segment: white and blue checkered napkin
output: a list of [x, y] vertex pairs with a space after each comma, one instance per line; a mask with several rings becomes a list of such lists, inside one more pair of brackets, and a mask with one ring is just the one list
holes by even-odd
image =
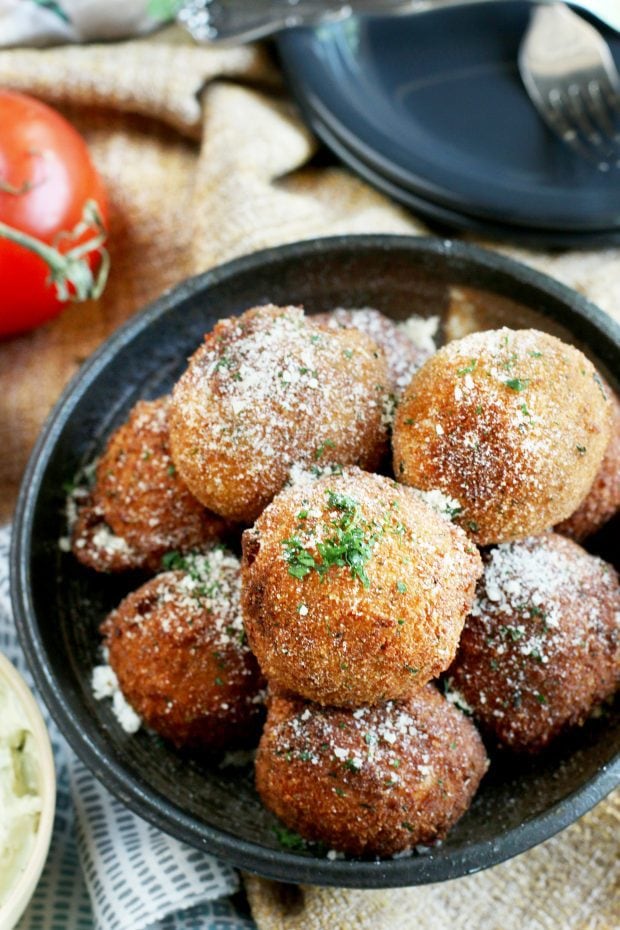
[[[253, 930], [255, 924], [237, 911], [228, 897], [239, 889], [239, 877], [229, 866], [168, 836], [135, 815], [110, 795], [73, 754], [42, 705], [54, 752], [57, 777], [57, 808], [50, 854], [34, 897], [17, 930], [198, 930]], [[0, 528], [0, 649], [16, 666], [30, 686], [32, 681], [17, 639], [10, 606], [8, 572], [9, 527]]]

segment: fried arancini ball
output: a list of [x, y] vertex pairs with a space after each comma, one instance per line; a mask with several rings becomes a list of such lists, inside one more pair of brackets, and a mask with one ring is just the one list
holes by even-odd
[[132, 410], [126, 422], [117, 429], [110, 438], [96, 468], [96, 481], [92, 490], [93, 502], [114, 534], [125, 540], [129, 547], [144, 556], [145, 563], [158, 569], [163, 554], [172, 550], [186, 551], [216, 540], [227, 527], [222, 518], [208, 511], [191, 494], [180, 478], [170, 457], [168, 424], [170, 397], [164, 397], [153, 401], [139, 401]]
[[485, 571], [478, 588], [476, 600], [462, 636], [458, 655], [449, 673], [449, 686], [465, 699], [479, 721], [502, 742], [514, 750], [534, 752], [543, 748], [566, 727], [583, 722], [593, 706], [613, 693], [620, 678], [620, 587], [615, 570], [565, 537], [548, 532], [542, 536], [502, 545], [485, 554]]
[[432, 353], [416, 344], [407, 334], [405, 329], [376, 309], [368, 308], [351, 309], [337, 308], [330, 312], [318, 314], [312, 317], [312, 321], [324, 327], [334, 330], [353, 328], [365, 333], [384, 351], [390, 377], [391, 390], [397, 397], [407, 387], [414, 373]]
[[101, 629], [109, 655], [109, 663], [116, 674], [122, 694], [147, 726], [176, 745], [210, 749], [219, 749], [248, 744], [258, 734], [262, 711], [264, 683], [255, 660], [246, 643], [240, 608], [240, 571], [238, 559], [219, 546], [210, 551], [175, 556], [167, 561], [176, 568], [158, 575], [127, 596], [102, 624]]
[[353, 855], [388, 856], [442, 839], [467, 809], [488, 766], [483, 744], [473, 724], [429, 684], [405, 702], [349, 710], [319, 706], [296, 698], [270, 697], [266, 724], [259, 746], [255, 769], [257, 790], [264, 804], [288, 826], [307, 839]]
[[171, 446], [175, 464], [191, 491], [212, 511], [239, 522], [251, 523], [283, 486], [294, 464], [359, 464], [370, 469], [378, 465], [385, 450], [387, 437], [383, 409], [389, 381], [383, 352], [364, 335], [354, 330], [324, 331], [309, 322], [301, 308], [268, 306], [251, 309], [239, 317], [220, 321], [191, 359], [187, 370], [174, 389], [171, 422]]
[[620, 400], [617, 394], [609, 389], [613, 409], [612, 436], [593, 484], [585, 499], [571, 516], [557, 525], [555, 530], [580, 542], [600, 529], [620, 510]]
[[464, 621], [472, 603], [481, 566], [480, 555], [461, 529], [450, 524], [416, 496], [390, 479], [351, 468], [341, 476], [320, 478], [315, 483], [287, 488], [267, 507], [253, 528], [243, 533], [242, 596], [244, 623], [251, 647], [266, 677], [278, 688], [324, 704], [350, 707], [406, 698], [447, 667], [454, 656]]
[[611, 405], [594, 367], [580, 351], [550, 335], [534, 330], [503, 329], [474, 334], [444, 346], [416, 373], [397, 410], [393, 434], [394, 470], [398, 480], [423, 490], [439, 490], [460, 502], [459, 522], [479, 545], [505, 542], [542, 531], [569, 516], [586, 496], [603, 458], [611, 434]]
[[101, 508], [93, 503], [91, 494], [82, 496], [76, 518], [71, 529], [71, 550], [80, 563], [94, 570], [102, 572], [120, 572], [146, 568], [148, 560], [146, 555], [129, 545], [126, 540], [114, 534], [106, 522]]

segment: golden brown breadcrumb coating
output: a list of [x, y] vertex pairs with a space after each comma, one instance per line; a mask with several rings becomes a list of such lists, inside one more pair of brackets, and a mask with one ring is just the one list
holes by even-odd
[[133, 548], [125, 540], [114, 533], [105, 521], [102, 509], [98, 506], [93, 504], [91, 494], [81, 496], [76, 518], [71, 528], [71, 549], [75, 557], [84, 565], [96, 571], [110, 573], [147, 568], [148, 555]]
[[442, 839], [468, 807], [488, 764], [483, 744], [473, 724], [429, 684], [405, 702], [348, 710], [314, 705], [300, 699], [270, 698], [268, 716], [256, 760], [256, 785], [263, 803], [281, 818], [288, 828], [297, 831], [305, 838], [355, 856], [368, 855], [387, 856]]
[[544, 332], [503, 329], [478, 333], [448, 344], [431, 357], [414, 377], [397, 410], [393, 436], [394, 470], [398, 480], [423, 490], [437, 489], [461, 503], [460, 523], [480, 545], [503, 542], [540, 532], [569, 516], [586, 496], [603, 458], [611, 434], [611, 405], [594, 367], [579, 350]]
[[131, 411], [126, 422], [112, 434], [97, 465], [95, 486], [92, 491], [94, 503], [101, 509], [105, 521], [115, 534], [125, 539], [129, 546], [144, 554], [148, 561], [157, 565], [165, 552], [178, 549], [186, 551], [214, 540], [225, 530], [226, 524], [221, 518], [211, 513], [191, 494], [178, 475], [170, 455], [168, 426], [170, 397], [164, 397], [153, 401], [139, 401]]
[[101, 625], [111, 666], [116, 674], [123, 695], [147, 726], [178, 746], [187, 745], [204, 749], [217, 749], [245, 745], [257, 736], [261, 718], [264, 682], [246, 642], [240, 610], [240, 572], [238, 559], [219, 546], [209, 551], [171, 557], [170, 562], [176, 569], [158, 575], [127, 596]]
[[556, 531], [580, 542], [599, 530], [620, 510], [620, 400], [617, 394], [609, 389], [613, 408], [612, 435], [596, 477], [586, 497], [574, 513], [555, 527]]
[[465, 626], [457, 657], [449, 673], [449, 688], [456, 689], [456, 700], [461, 696], [484, 726], [511, 749], [532, 752], [543, 748], [566, 727], [583, 722], [594, 704], [613, 694], [620, 676], [620, 588], [615, 570], [565, 537], [549, 532], [539, 537], [501, 545], [485, 554], [485, 571], [478, 588], [475, 604]]
[[384, 403], [389, 382], [384, 354], [368, 337], [354, 330], [324, 331], [307, 320], [301, 308], [268, 306], [252, 309], [238, 317], [220, 321], [190, 360], [188, 369], [174, 388], [171, 421], [171, 446], [174, 463], [193, 494], [207, 507], [227, 518], [250, 524], [283, 486], [293, 465], [358, 464], [371, 469], [377, 466], [387, 446]]
[[294, 486], [280, 493], [243, 538], [242, 598], [244, 621], [250, 644], [266, 677], [278, 687], [323, 704], [350, 706], [408, 697], [447, 667], [455, 654], [463, 624], [473, 600], [475, 583], [481, 571], [480, 555], [462, 530], [435, 513], [426, 503], [390, 479], [351, 468], [340, 476], [323, 477], [310, 484]]

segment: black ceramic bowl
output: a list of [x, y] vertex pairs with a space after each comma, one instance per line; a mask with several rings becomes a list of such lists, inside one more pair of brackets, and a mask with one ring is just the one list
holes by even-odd
[[179, 285], [120, 329], [86, 363], [54, 409], [36, 445], [24, 479], [15, 520], [12, 553], [12, 588], [18, 632], [40, 692], [70, 744], [95, 775], [132, 809], [161, 828], [242, 868], [285, 881], [360, 887], [401, 886], [449, 879], [487, 867], [539, 843], [576, 819], [607, 794], [620, 779], [620, 714], [617, 710], [590, 722], [537, 758], [521, 761], [497, 755], [471, 808], [443, 843], [432, 852], [387, 861], [331, 861], [310, 851], [282, 850], [274, 830], [277, 821], [262, 807], [253, 788], [251, 769], [224, 768], [182, 755], [144, 731], [129, 737], [117, 724], [107, 703], [94, 701], [89, 684], [91, 667], [98, 662], [98, 622], [131, 586], [127, 578], [95, 575], [58, 550], [58, 539], [65, 533], [63, 484], [99, 452], [105, 439], [139, 397], [154, 397], [168, 390], [184, 367], [185, 360], [215, 321], [266, 301], [304, 304], [310, 313], [337, 306], [373, 306], [398, 319], [414, 313], [447, 317], [453, 285], [478, 290], [490, 308], [486, 324], [537, 325], [585, 348], [608, 377], [620, 367], [619, 328], [583, 298], [550, 279], [495, 254], [449, 241], [364, 235], [289, 245], [240, 259]]

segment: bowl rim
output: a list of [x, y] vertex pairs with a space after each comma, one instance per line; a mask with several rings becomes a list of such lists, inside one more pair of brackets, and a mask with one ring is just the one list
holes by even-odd
[[0, 925], [12, 927], [19, 919], [31, 899], [44, 867], [48, 854], [52, 836], [56, 803], [56, 778], [54, 758], [48, 731], [40, 709], [31, 690], [18, 670], [5, 654], [0, 651], [0, 679], [4, 680], [17, 697], [24, 711], [35, 742], [38, 766], [39, 784], [41, 800], [41, 811], [37, 833], [31, 854], [24, 869], [5, 900], [0, 906]]
[[198, 824], [195, 818], [106, 756], [103, 743], [79, 728], [67, 701], [45, 662], [32, 598], [29, 565], [33, 520], [39, 488], [56, 441], [80, 398], [118, 351], [185, 298], [276, 261], [335, 253], [402, 250], [426, 259], [451, 257], [464, 271], [489, 272], [505, 282], [527, 286], [540, 297], [563, 305], [568, 329], [575, 320], [586, 321], [590, 328], [613, 344], [615, 352], [620, 353], [620, 325], [580, 294], [552, 278], [510, 258], [473, 245], [433, 237], [369, 234], [326, 237], [278, 246], [235, 259], [181, 282], [128, 320], [93, 353], [69, 383], [49, 415], [36, 442], [24, 474], [15, 513], [10, 556], [11, 592], [17, 631], [38, 690], [70, 746], [108, 790], [142, 818], [174, 836], [250, 872], [280, 881], [362, 888], [395, 887], [449, 880], [498, 864], [553, 836], [592, 808], [620, 782], [620, 752], [577, 789], [539, 815], [508, 830], [498, 838], [473, 843], [463, 852], [443, 857], [441, 847], [423, 856], [373, 861], [312, 859], [239, 838], [205, 823]]

